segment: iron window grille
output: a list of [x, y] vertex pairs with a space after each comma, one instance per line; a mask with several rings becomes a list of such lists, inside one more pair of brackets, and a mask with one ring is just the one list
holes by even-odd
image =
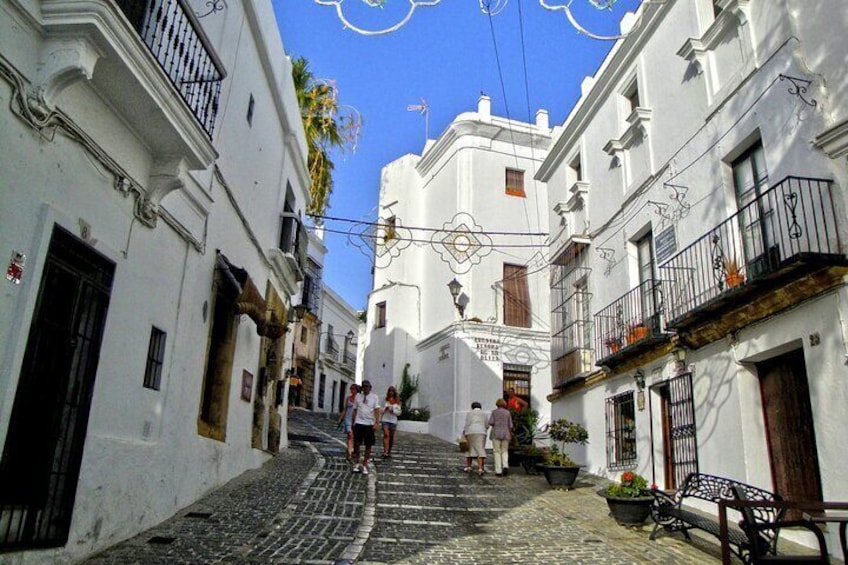
[[637, 463], [637, 454], [634, 397], [633, 390], [606, 399], [606, 435], [607, 467], [612, 470], [630, 468]]
[[164, 355], [166, 339], [166, 333], [153, 325], [151, 329], [143, 386], [155, 390], [160, 390], [161, 376], [164, 359]]

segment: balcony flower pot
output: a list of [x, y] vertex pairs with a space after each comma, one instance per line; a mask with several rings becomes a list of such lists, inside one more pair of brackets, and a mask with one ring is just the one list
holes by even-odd
[[622, 343], [621, 339], [617, 338], [608, 338], [604, 343], [613, 355], [621, 349]]
[[620, 483], [613, 483], [598, 491], [598, 495], [606, 499], [610, 514], [619, 525], [634, 526], [643, 524], [651, 512], [651, 505], [654, 498], [647, 489], [647, 481], [639, 475], [630, 471], [626, 471], [621, 474]]
[[637, 342], [647, 337], [648, 333], [647, 327], [643, 324], [639, 323], [630, 326], [628, 330], [627, 339], [628, 344], [632, 344]]
[[725, 284], [728, 289], [738, 286], [744, 282], [744, 275], [741, 270], [741, 266], [734, 256], [727, 256], [722, 259], [722, 264], [725, 274]]

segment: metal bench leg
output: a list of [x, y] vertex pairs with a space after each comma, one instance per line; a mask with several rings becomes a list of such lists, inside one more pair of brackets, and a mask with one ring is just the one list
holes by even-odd
[[654, 541], [657, 533], [660, 528], [660, 524], [655, 522], [654, 528], [653, 529], [649, 537], [649, 540]]

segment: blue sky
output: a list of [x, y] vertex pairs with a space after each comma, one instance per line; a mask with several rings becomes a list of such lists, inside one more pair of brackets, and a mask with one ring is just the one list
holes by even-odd
[[[435, 139], [459, 113], [475, 110], [481, 91], [492, 97], [492, 114], [533, 122], [537, 109], [547, 109], [552, 126], [561, 124], [579, 97], [581, 80], [596, 71], [613, 42], [594, 40], [578, 33], [562, 11], [546, 11], [537, 0], [511, 0], [499, 14], [489, 17], [481, 11], [478, 0], [443, 0], [434, 7], [417, 7], [407, 25], [388, 35], [363, 36], [343, 27], [334, 7], [321, 5], [311, 0], [272, 0], [285, 48], [291, 57], [304, 56], [316, 77], [336, 80], [341, 104], [355, 107], [363, 118], [363, 129], [355, 153], [335, 156], [335, 186], [326, 215], [362, 220], [375, 220], [381, 167], [407, 153], [420, 154], [425, 141], [425, 117], [406, 108], [425, 99], [429, 107], [429, 136]], [[349, 243], [346, 235], [327, 233], [324, 282], [356, 309], [364, 309], [371, 286], [371, 258]], [[363, 0], [340, 0], [352, 24], [369, 30], [390, 26], [405, 15], [411, 0], [386, 0], [384, 8], [369, 8]], [[597, 10], [586, 0], [571, 0], [574, 16], [581, 25], [597, 34], [616, 34], [623, 13], [635, 10], [640, 0], [618, 0], [611, 10]], [[349, 230], [350, 224], [327, 222], [328, 230]], [[549, 5], [566, 4], [569, 0], [549, 1]]]

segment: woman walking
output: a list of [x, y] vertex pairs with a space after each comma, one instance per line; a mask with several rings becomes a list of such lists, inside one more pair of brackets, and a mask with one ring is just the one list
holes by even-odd
[[485, 443], [489, 419], [489, 415], [481, 410], [482, 407], [480, 403], [475, 401], [471, 405], [472, 410], [467, 413], [463, 433], [467, 439], [469, 448], [466, 460], [465, 472], [471, 472], [473, 458], [477, 458], [477, 472], [481, 477], [485, 472], [484, 463], [486, 458]]
[[491, 427], [491, 431], [490, 435], [493, 442], [493, 451], [495, 471], [495, 476], [504, 476], [508, 474], [508, 448], [512, 434], [513, 426], [512, 417], [510, 411], [506, 408], [507, 404], [503, 398], [499, 398], [496, 402], [496, 409], [490, 414], [488, 423]]
[[382, 457], [385, 459], [391, 457], [391, 451], [393, 447], [395, 433], [398, 421], [398, 417], [401, 413], [401, 404], [396, 390], [394, 386], [390, 386], [387, 390], [381, 421], [383, 436], [383, 452]]
[[352, 418], [357, 395], [360, 389], [358, 385], [353, 382], [350, 386], [350, 394], [346, 399], [344, 409], [340, 415], [339, 424], [344, 424], [344, 429], [347, 440], [347, 459], [350, 459], [353, 451], [354, 442], [353, 437], [353, 423]]

